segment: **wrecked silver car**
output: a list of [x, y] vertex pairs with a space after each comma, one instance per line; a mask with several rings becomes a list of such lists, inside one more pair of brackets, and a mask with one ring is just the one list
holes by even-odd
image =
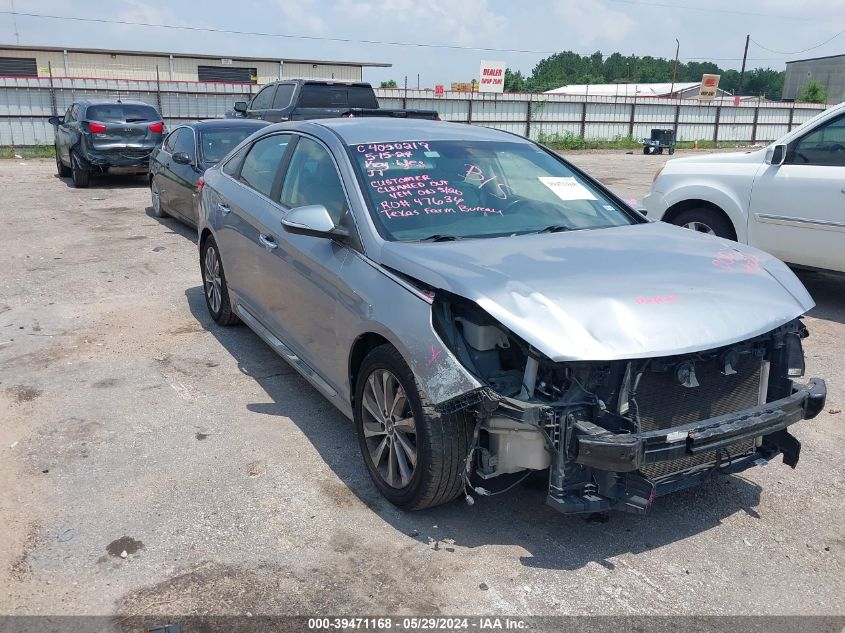
[[657, 496], [697, 484], [714, 472], [738, 472], [782, 454], [785, 464], [795, 467], [801, 446], [786, 427], [819, 414], [827, 397], [824, 381], [793, 382], [804, 374], [802, 340], [808, 333], [800, 318], [814, 302], [785, 264], [752, 248], [647, 220], [564, 159], [521, 137], [479, 127], [415, 120], [351, 118], [277, 124], [258, 131], [203, 177], [199, 226], [200, 260], [208, 308], [218, 324], [246, 323], [356, 424], [361, 452], [372, 479], [387, 499], [406, 510], [430, 507], [463, 495], [490, 494], [535, 471], [548, 471], [548, 503], [562, 512], [645, 511]]

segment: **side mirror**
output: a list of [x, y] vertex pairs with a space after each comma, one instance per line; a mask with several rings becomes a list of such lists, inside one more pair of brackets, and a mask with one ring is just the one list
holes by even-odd
[[783, 164], [786, 158], [787, 150], [787, 145], [783, 144], [776, 144], [778, 145], [771, 146], [767, 152], [766, 159], [766, 163], [777, 166]]
[[174, 162], [185, 165], [189, 165], [193, 162], [189, 154], [185, 152], [175, 152], [172, 156]]
[[282, 220], [283, 229], [288, 233], [334, 239], [344, 239], [350, 236], [346, 229], [335, 225], [327, 209], [322, 205], [309, 205], [292, 209]]
[[246, 113], [247, 111], [247, 102], [245, 101], [238, 101], [234, 103], [234, 108], [233, 106], [234, 111], [242, 113]]
[[58, 126], [62, 124], [63, 122], [63, 118], [61, 117], [56, 116], [52, 116], [48, 118], [48, 123], [54, 126]]

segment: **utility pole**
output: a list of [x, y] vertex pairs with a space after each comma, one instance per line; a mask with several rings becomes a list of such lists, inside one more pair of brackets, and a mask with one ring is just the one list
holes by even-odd
[[670, 92], [670, 98], [674, 97], [674, 86], [676, 82], [678, 61], [679, 57], [679, 41], [676, 37], [676, 52], [672, 76], [672, 82]]
[[10, 0], [11, 14], [12, 14], [14, 34], [17, 46], [20, 44], [18, 26], [17, 28], [16, 14], [14, 4], [14, 0]]
[[741, 93], [742, 88], [748, 50], [750, 38], [750, 34], [748, 34], [746, 38], [744, 53], [743, 57], [741, 70], [740, 74], [737, 88], [735, 94], [740, 97], [742, 96]]

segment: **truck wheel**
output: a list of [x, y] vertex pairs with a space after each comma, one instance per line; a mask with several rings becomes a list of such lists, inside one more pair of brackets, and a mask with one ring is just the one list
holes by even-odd
[[67, 167], [62, 163], [57, 145], [55, 148], [56, 158], [57, 172], [60, 178], [65, 178], [71, 176], [71, 169]]
[[684, 211], [678, 214], [672, 221], [673, 224], [699, 232], [716, 236], [736, 241], [736, 234], [732, 223], [723, 215], [718, 211], [707, 208], [692, 208]]
[[646, 155], [650, 154], [650, 147], [646, 146], [644, 146], [643, 149], [643, 154]]
[[438, 414], [418, 388], [412, 372], [397, 350], [389, 345], [382, 345], [371, 351], [364, 360], [358, 372], [355, 390], [354, 418], [361, 452], [373, 482], [388, 501], [404, 510], [418, 510], [446, 503], [460, 495], [464, 484], [463, 476], [473, 432], [471, 421], [464, 414], [442, 415]]
[[70, 154], [71, 160], [72, 179], [75, 188], [86, 188], [89, 186], [90, 172], [82, 168], [78, 160], [73, 153]]
[[674, 147], [670, 147], [668, 150], [668, 154], [671, 155], [672, 155], [675, 153], [675, 149]]

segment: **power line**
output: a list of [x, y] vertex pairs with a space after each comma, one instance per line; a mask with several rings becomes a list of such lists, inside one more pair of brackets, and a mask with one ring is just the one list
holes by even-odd
[[[0, 14], [46, 19], [116, 25], [223, 34], [310, 40], [315, 41], [327, 41], [343, 43], [355, 43], [373, 45], [382, 45], [459, 50], [471, 50], [493, 52], [503, 52], [548, 55], [552, 55], [562, 51], [500, 48], [407, 42], [387, 41], [288, 34], [188, 26], [96, 18], [20, 12], [12, 10], [0, 10]], [[686, 61], [738, 61], [742, 58], [681, 57]], [[749, 61], [780, 61], [780, 58], [749, 58]], [[641, 1], [640, 4], [651, 4], [657, 6], [675, 6]], [[634, 0], [611, 0], [619, 2], [634, 2]], [[588, 57], [593, 53], [577, 53]], [[677, 7], [684, 8], [697, 9], [693, 7]]]
[[775, 50], [764, 46], [752, 38], [751, 41], [760, 48], [773, 53], [785, 55], [794, 55], [810, 51], [821, 47], [830, 42], [844, 33], [845, 33], [845, 28], [828, 39], [818, 44], [801, 50], [788, 52]]
[[62, 16], [1, 10], [0, 14], [47, 19], [129, 26], [133, 26], [223, 34], [239, 35], [320, 41], [397, 46], [459, 50], [474, 50], [479, 51], [536, 54], [552, 54], [557, 51], [467, 46], [440, 44], [353, 39], [349, 38], [328, 37], [234, 30], [205, 27], [198, 27], [118, 20], [72, 16]]
[[658, 7], [663, 8], [687, 10], [706, 13], [713, 13], [737, 15], [759, 18], [783, 19], [793, 21], [819, 22], [830, 23], [832, 19], [806, 17], [802, 16], [791, 16], [776, 14], [765, 14], [756, 12], [709, 8], [684, 5], [679, 5], [653, 1], [649, 0], [610, 0], [608, 1], [626, 4], [633, 4]]

